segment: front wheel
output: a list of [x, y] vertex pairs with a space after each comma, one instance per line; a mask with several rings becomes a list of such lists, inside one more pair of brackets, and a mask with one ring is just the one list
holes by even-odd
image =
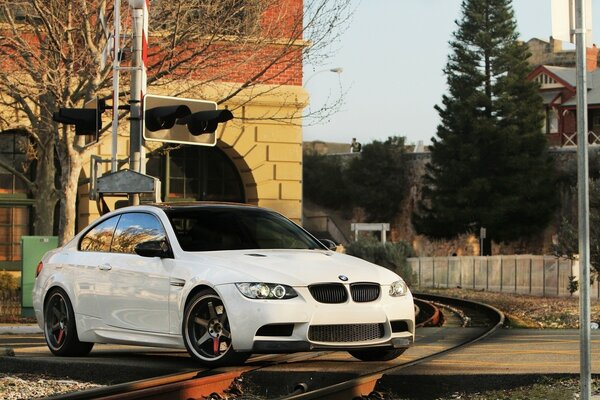
[[241, 364], [250, 356], [246, 353], [238, 353], [233, 349], [231, 331], [225, 307], [218, 295], [213, 290], [205, 290], [197, 294], [191, 299], [186, 307], [183, 320], [182, 332], [186, 348], [191, 356], [204, 365], [213, 367], [220, 366]]
[[90, 352], [94, 344], [86, 342], [80, 342], [77, 333], [74, 312], [70, 300], [63, 290], [56, 288], [49, 293], [44, 306], [44, 333], [47, 344], [51, 352], [58, 356], [84, 356]]
[[357, 350], [349, 351], [350, 355], [362, 361], [388, 361], [392, 360], [396, 358], [405, 352], [406, 348], [394, 349], [381, 349], [373, 348], [375, 349], [361, 350]]

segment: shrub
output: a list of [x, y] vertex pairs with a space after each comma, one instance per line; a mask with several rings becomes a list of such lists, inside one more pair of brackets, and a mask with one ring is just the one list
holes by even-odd
[[11, 274], [5, 271], [0, 271], [0, 290], [16, 290], [19, 286], [16, 278]]
[[368, 238], [359, 240], [350, 244], [346, 249], [346, 253], [389, 269], [400, 275], [409, 285], [416, 281], [416, 277], [409, 265], [407, 261], [407, 257], [412, 257], [414, 253], [410, 245], [404, 242], [394, 243], [382, 243], [373, 238]]

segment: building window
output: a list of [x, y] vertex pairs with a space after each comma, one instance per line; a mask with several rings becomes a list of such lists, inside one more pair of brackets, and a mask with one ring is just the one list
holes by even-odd
[[558, 111], [554, 108], [549, 105], [546, 109], [546, 114], [543, 128], [543, 132], [547, 134], [556, 133], [558, 132]]
[[600, 132], [600, 110], [592, 110], [594, 111], [590, 111], [592, 120], [590, 126], [591, 124], [591, 129], [595, 132]]
[[30, 207], [8, 207], [0, 206], [0, 261], [21, 261], [21, 236], [25, 236], [30, 234]]
[[[0, 269], [14, 270], [19, 268], [18, 264], [21, 259], [21, 237], [32, 234], [32, 207], [33, 201], [30, 197], [29, 190], [22, 180], [5, 168], [0, 167]], [[27, 139], [26, 134], [18, 131], [5, 131], [0, 133], [0, 159], [6, 164], [23, 173], [28, 179], [33, 180], [33, 169], [26, 155]]]
[[165, 201], [193, 201], [197, 200], [210, 201], [244, 202], [245, 198], [242, 182], [236, 167], [224, 153], [216, 147], [190, 146], [180, 146], [174, 149], [164, 148], [150, 154], [146, 169], [148, 174], [161, 179], [162, 183], [162, 196]]
[[[25, 153], [27, 145], [26, 141], [28, 140], [25, 135], [17, 134], [3, 133], [0, 137], [0, 157], [5, 163], [9, 164], [19, 171], [25, 171], [26, 175], [29, 169], [29, 162]], [[22, 180], [6, 169], [0, 167], [0, 194], [25, 194], [29, 191]]]
[[35, 9], [32, 5], [21, 2], [15, 2], [13, 5], [9, 4], [5, 7], [0, 7], [0, 22], [13, 21], [18, 24], [24, 24], [37, 25], [41, 24], [42, 20]]
[[[165, 0], [152, 0], [150, 6], [150, 23], [154, 25], [154, 30], [171, 30], [175, 28], [174, 24], [183, 21], [188, 24], [188, 29], [193, 26], [198, 25], [199, 33], [226, 35], [246, 35], [255, 34], [259, 26], [262, 4], [257, 0], [197, 0], [184, 3]], [[183, 29], [179, 25], [179, 30]]]

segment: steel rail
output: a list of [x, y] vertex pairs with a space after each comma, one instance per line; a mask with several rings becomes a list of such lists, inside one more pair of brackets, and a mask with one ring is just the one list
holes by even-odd
[[[258, 366], [245, 366], [177, 373], [146, 379], [90, 389], [48, 397], [47, 400], [86, 400], [91, 399], [114, 400], [152, 399], [157, 400], [185, 399], [206, 397], [214, 393], [221, 393], [231, 387], [242, 374], [279, 364], [299, 362], [322, 356], [331, 352], [320, 351], [311, 353], [287, 354], [283, 360], [277, 359], [273, 361], [265, 360], [259, 360], [262, 364]], [[278, 359], [283, 355], [276, 355]]]
[[[104, 387], [50, 397], [51, 400], [63, 399], [68, 400], [97, 399], [109, 400], [118, 399], [148, 399], [157, 400], [178, 398], [183, 399], [207, 397], [214, 393], [222, 393], [232, 387], [243, 374], [279, 364], [292, 363], [309, 360], [330, 352], [316, 352], [305, 354], [291, 354], [283, 360], [268, 361], [259, 366], [246, 366], [224, 371], [218, 369], [212, 370], [185, 372]], [[456, 346], [406, 363], [385, 368], [353, 379], [310, 391], [307, 384], [302, 383], [296, 385], [294, 392], [279, 398], [288, 400], [325, 398], [330, 399], [346, 399], [372, 392], [377, 382], [385, 373], [413, 366], [442, 356], [483, 339], [503, 325], [505, 317], [499, 310], [484, 304], [461, 299], [430, 295], [416, 294], [415, 299], [419, 309], [428, 316], [423, 323], [438, 323], [442, 313], [432, 302], [464, 308], [476, 309], [488, 315], [495, 323], [482, 334], [461, 343]]]
[[[285, 396], [279, 398], [279, 400], [295, 400], [324, 399], [333, 400], [338, 399], [342, 400], [356, 397], [366, 395], [374, 391], [377, 383], [385, 374], [414, 366], [441, 357], [470, 345], [487, 337], [504, 325], [505, 318], [503, 313], [494, 307], [478, 302], [457, 298], [426, 294], [415, 294], [415, 297], [421, 300], [435, 301], [437, 303], [470, 309], [474, 309], [487, 315], [492, 322], [486, 330], [481, 334], [462, 342], [455, 346], [427, 356], [399, 365], [383, 368], [377, 371], [332, 385], [303, 393], [293, 394]], [[298, 387], [304, 387], [300, 383]]]
[[415, 327], [418, 328], [429, 326], [440, 326], [444, 321], [444, 316], [436, 305], [429, 301], [414, 298], [415, 308]]

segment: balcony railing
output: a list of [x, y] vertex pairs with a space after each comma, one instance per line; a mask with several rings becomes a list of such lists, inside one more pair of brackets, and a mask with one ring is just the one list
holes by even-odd
[[[577, 146], [577, 132], [568, 133], [564, 132], [561, 139], [561, 147], [573, 146]], [[588, 133], [588, 141], [589, 145], [600, 145], [600, 132], [590, 131]]]

